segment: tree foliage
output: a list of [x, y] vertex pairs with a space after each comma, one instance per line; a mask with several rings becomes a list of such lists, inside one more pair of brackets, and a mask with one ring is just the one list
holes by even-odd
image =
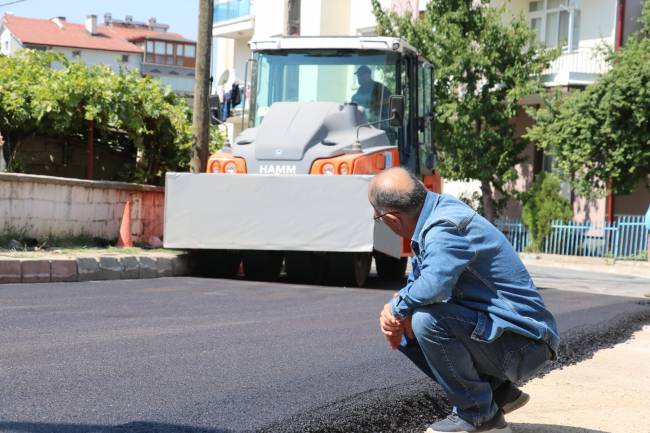
[[569, 220], [572, 216], [572, 211], [571, 206], [568, 200], [560, 195], [560, 180], [556, 175], [549, 173], [542, 173], [531, 187], [523, 196], [524, 205], [523, 203], [522, 219], [524, 224], [527, 228], [532, 239], [530, 247], [533, 251], [537, 252], [541, 251], [545, 238], [550, 234], [553, 220]]
[[537, 124], [528, 131], [528, 137], [556, 158], [555, 163], [560, 172], [572, 185], [577, 193], [586, 197], [600, 196], [605, 192], [611, 177], [615, 193], [623, 194], [631, 192], [641, 179], [647, 178], [650, 167], [650, 2], [645, 1], [641, 20], [642, 28], [639, 33], [630, 37], [621, 51], [609, 53], [610, 70], [583, 91], [576, 91], [567, 96], [559, 96], [549, 100], [547, 106], [537, 111], [535, 115]]
[[133, 181], [152, 183], [160, 183], [166, 171], [187, 168], [192, 137], [189, 108], [185, 102], [168, 87], [151, 78], [142, 77], [134, 70], [122, 70], [115, 74], [109, 67], [97, 65], [89, 67], [79, 62], [70, 62], [59, 54], [26, 50], [13, 57], [0, 57], [0, 129], [13, 145], [8, 150], [9, 168], [22, 139], [32, 135], [57, 136], [67, 137], [76, 136], [85, 137], [91, 121], [96, 135], [110, 140], [125, 139], [133, 145], [138, 156], [137, 167]]
[[409, 15], [403, 16], [382, 9], [378, 0], [372, 0], [379, 34], [403, 37], [433, 63], [436, 77], [434, 88], [434, 137], [439, 155], [439, 167], [443, 176], [456, 180], [477, 179], [481, 181], [484, 206], [487, 218], [493, 219], [496, 215], [497, 207], [493, 197], [497, 191], [504, 197], [510, 196], [507, 183], [518, 177], [514, 166], [522, 161], [520, 155], [526, 145], [525, 141], [514, 137], [512, 121], [516, 114], [522, 97], [541, 91], [540, 75], [558, 53], [538, 46], [524, 18], [518, 17], [506, 26], [501, 19], [506, 10], [489, 7], [489, 0], [431, 0], [422, 14], [416, 20]]

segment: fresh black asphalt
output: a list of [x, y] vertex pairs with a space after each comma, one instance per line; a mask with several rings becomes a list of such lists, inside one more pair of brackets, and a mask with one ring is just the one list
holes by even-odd
[[[77, 433], [160, 433], [293, 432], [415, 432], [446, 410], [440, 391], [398, 353], [390, 351], [378, 330], [378, 312], [395, 287], [386, 287], [373, 280], [370, 289], [307, 286], [187, 277], [142, 280], [0, 286], [0, 432]], [[560, 362], [571, 363], [589, 356], [597, 348], [623, 340], [642, 324], [650, 322], [650, 307], [639, 299], [571, 292], [549, 289], [541, 291], [557, 319], [566, 342]]]

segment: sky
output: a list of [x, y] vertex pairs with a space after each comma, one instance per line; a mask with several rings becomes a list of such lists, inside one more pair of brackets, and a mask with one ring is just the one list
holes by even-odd
[[[158, 23], [170, 24], [170, 31], [179, 33], [192, 40], [196, 40], [198, 24], [198, 0], [173, 1], [169, 0], [27, 0], [22, 2], [5, 6], [0, 6], [0, 14], [12, 11], [15, 15], [36, 18], [51, 18], [57, 16], [65, 16], [70, 22], [83, 23], [87, 15], [94, 14], [98, 16], [98, 23], [103, 23], [104, 13], [110, 12], [115, 19], [124, 19], [125, 15], [132, 15], [135, 21], [145, 21], [152, 16], [157, 18]], [[0, 5], [11, 2], [16, 0], [0, 0]]]

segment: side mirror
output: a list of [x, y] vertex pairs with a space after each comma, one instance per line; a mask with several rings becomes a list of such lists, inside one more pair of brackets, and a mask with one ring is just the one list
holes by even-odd
[[404, 121], [404, 96], [400, 95], [391, 95], [389, 98], [389, 107], [390, 111], [389, 126], [394, 127], [403, 127]]

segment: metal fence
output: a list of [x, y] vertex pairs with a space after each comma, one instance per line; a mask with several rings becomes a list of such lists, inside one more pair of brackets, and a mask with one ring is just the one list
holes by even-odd
[[523, 252], [530, 243], [531, 241], [527, 228], [523, 224], [520, 219], [500, 219], [495, 222], [495, 226], [501, 231], [513, 246], [517, 252]]
[[[608, 257], [637, 260], [648, 259], [648, 237], [649, 233], [645, 226], [645, 217], [641, 215], [619, 216], [613, 223], [570, 222], [554, 221], [551, 228], [551, 232], [543, 242], [543, 252], [550, 254], [599, 257]], [[502, 219], [495, 222], [496, 227], [500, 229], [518, 252], [523, 252], [530, 243], [529, 233], [519, 219]]]

